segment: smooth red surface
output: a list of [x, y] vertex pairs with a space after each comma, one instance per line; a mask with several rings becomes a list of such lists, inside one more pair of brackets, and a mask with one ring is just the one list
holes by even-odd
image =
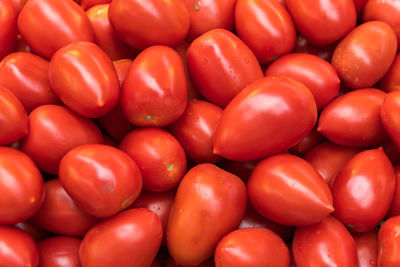
[[393, 198], [389, 209], [386, 215], [388, 218], [400, 215], [400, 166], [398, 165], [397, 167], [396, 165], [394, 169], [395, 173], [395, 186]]
[[395, 58], [392, 64], [389, 69], [381, 80], [379, 84], [379, 88], [384, 91], [389, 92], [397, 90], [400, 90], [400, 56], [398, 53]]
[[399, 266], [400, 262], [400, 216], [396, 216], [391, 218], [384, 222], [380, 229], [378, 233], [378, 241], [379, 245], [378, 260], [378, 266], [387, 267], [394, 267]]
[[13, 50], [16, 44], [17, 38], [17, 12], [14, 8], [13, 1], [7, 0], [0, 0], [0, 25], [1, 29], [0, 36], [0, 60]]
[[378, 234], [375, 229], [368, 232], [360, 233], [353, 233], [353, 237], [356, 244], [358, 261], [358, 267], [376, 267], [378, 262]]
[[398, 150], [400, 149], [400, 122], [398, 118], [400, 114], [400, 91], [396, 91], [388, 93], [385, 98], [380, 111], [380, 118], [383, 126], [386, 132]]
[[81, 242], [81, 240], [77, 238], [61, 236], [57, 236], [40, 241], [37, 245], [38, 246], [40, 259], [38, 267], [80, 267], [82, 266], [79, 259], [79, 249]]
[[291, 148], [289, 149], [290, 153], [295, 154], [293, 155], [303, 156], [309, 151], [316, 146], [317, 146], [327, 140], [316, 130], [316, 127], [314, 127], [301, 141]]

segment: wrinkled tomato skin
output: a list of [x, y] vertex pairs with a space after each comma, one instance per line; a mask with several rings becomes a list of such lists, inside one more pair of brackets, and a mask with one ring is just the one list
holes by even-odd
[[29, 132], [27, 136], [20, 141], [20, 149], [30, 156], [39, 168], [47, 173], [58, 174], [58, 165], [63, 155], [73, 148], [80, 145], [91, 143], [103, 143], [103, 138], [100, 131], [94, 123], [88, 119], [84, 118], [62, 106], [52, 105], [43, 105], [32, 111], [29, 116]]
[[111, 24], [123, 41], [132, 46], [139, 49], [144, 49], [150, 46], [157, 45], [162, 45], [174, 47], [183, 42], [188, 32], [190, 21], [189, 13], [184, 4], [181, 0], [171, 1], [161, 0], [149, 0], [145, 1], [139, 0], [115, 0], [110, 3], [109, 17]]
[[375, 229], [368, 232], [360, 233], [353, 233], [353, 238], [355, 242], [357, 250], [357, 254], [359, 267], [376, 267], [378, 260], [378, 234]]
[[219, 106], [202, 100], [193, 100], [188, 103], [185, 111], [179, 119], [169, 127], [170, 130], [183, 146], [189, 158], [197, 163], [203, 163], [208, 162], [213, 163], [218, 162], [220, 158], [213, 154], [213, 144], [212, 142], [214, 133], [218, 122], [221, 116], [223, 111]]
[[362, 89], [353, 91], [340, 96], [333, 101], [324, 109], [320, 115], [317, 130], [332, 142], [340, 145], [354, 147], [362, 147], [375, 146], [383, 143], [387, 138], [386, 134], [380, 119], [380, 111], [385, 98], [386, 94], [380, 90], [371, 88], [372, 89]]
[[389, 209], [386, 215], [387, 219], [388, 218], [400, 215], [400, 166], [396, 166], [394, 167], [395, 175], [395, 186], [393, 198]]
[[380, 118], [383, 126], [386, 132], [399, 151], [400, 148], [400, 124], [398, 118], [400, 111], [400, 91], [396, 90], [387, 94], [380, 110]]
[[250, 47], [257, 57], [260, 63], [266, 63], [270, 62], [279, 56], [284, 55], [292, 51], [295, 45], [296, 39], [296, 31], [292, 20], [288, 12], [284, 6], [275, 0], [269, 1], [258, 0], [252, 1], [242, 0], [238, 0], [235, 9], [235, 25], [238, 36]]
[[117, 105], [120, 93], [119, 80], [115, 69], [111, 60], [100, 47], [92, 43], [86, 42], [75, 42], [60, 49], [55, 53], [50, 62], [49, 69], [49, 77], [50, 83], [55, 93], [65, 105], [75, 112], [85, 117], [91, 118], [95, 118], [103, 116], [109, 112]]
[[384, 153], [382, 148], [363, 151], [357, 154], [350, 159], [336, 176], [333, 181], [331, 186], [335, 210], [333, 214], [338, 219], [352, 231], [359, 232], [365, 232], [371, 230], [379, 224], [386, 214], [390, 206], [393, 197], [395, 186], [395, 177], [393, 167], [390, 161]]
[[387, 267], [395, 267], [400, 265], [400, 216], [397, 216], [390, 218], [386, 221], [383, 224], [380, 228], [378, 235], [379, 250], [378, 255], [378, 266]]
[[236, 95], [248, 84], [263, 77], [263, 73], [255, 55], [245, 43], [232, 33], [223, 29], [214, 29], [202, 35], [193, 41], [189, 47], [187, 53], [187, 62], [190, 74], [196, 87], [203, 96], [212, 103], [225, 107], [232, 99]]
[[384, 91], [389, 92], [397, 90], [400, 90], [400, 54], [398, 54], [395, 58], [391, 66], [379, 83], [379, 88]]
[[20, 13], [18, 19], [18, 29], [24, 39], [35, 53], [46, 58], [51, 58], [56, 51], [62, 47], [73, 42], [82, 41], [95, 42], [95, 37], [94, 32], [89, 19], [84, 11], [78, 4], [71, 0], [62, 1], [54, 0], [29, 0]]
[[[214, 263], [213, 260], [208, 260], [204, 262], [197, 265], [191, 265], [190, 267], [214, 267]], [[171, 257], [170, 256], [167, 260], [165, 267], [188, 267], [190, 266], [184, 265], [176, 265]]]
[[223, 170], [209, 163], [205, 163], [196, 166], [187, 172], [179, 185], [172, 209], [170, 215], [167, 230], [167, 244], [169, 252], [177, 264], [188, 265], [194, 265], [199, 264], [212, 256], [214, 252], [215, 247], [220, 239], [238, 226], [245, 213], [247, 200], [245, 184], [238, 177]]
[[44, 201], [41, 207], [30, 220], [31, 223], [40, 228], [53, 233], [61, 235], [76, 236], [83, 236], [94, 224], [98, 222], [98, 219], [89, 215], [80, 209], [67, 193], [60, 183], [59, 179], [53, 179], [46, 182], [44, 186], [46, 194]]
[[335, 50], [332, 59], [332, 63], [345, 85], [351, 89], [367, 88], [372, 86], [376, 83], [383, 77], [390, 67], [395, 57], [397, 49], [397, 38], [392, 28], [386, 23], [378, 21], [373, 21], [364, 23], [357, 27], [348, 34], [340, 41]]
[[302, 156], [312, 149], [314, 147], [322, 143], [327, 140], [316, 130], [316, 127], [314, 127], [301, 141], [291, 148], [289, 149], [290, 153], [298, 156]]
[[162, 227], [158, 216], [154, 213], [146, 209], [130, 209], [101, 222], [92, 228], [85, 236], [80, 247], [79, 254], [82, 265], [86, 267], [108, 267], [112, 266], [125, 267], [145, 267], [150, 266], [154, 259], [160, 246], [162, 238]]
[[0, 60], [1, 60], [14, 49], [17, 39], [17, 13], [13, 6], [13, 2], [8, 0], [0, 0], [0, 8], [1, 12], [0, 17], [0, 25], [1, 29], [0, 36]]
[[296, 267], [325, 266], [343, 266], [356, 267], [358, 263], [356, 247], [355, 242], [351, 235], [343, 225], [338, 220], [331, 216], [329, 216], [316, 224], [296, 228], [292, 245], [292, 250], [294, 261]]
[[[218, 124], [215, 132], [213, 141], [214, 149], [213, 153], [232, 160], [241, 161], [245, 161], [258, 159], [281, 152], [293, 146], [304, 138], [311, 130], [315, 124], [317, 119], [317, 110], [314, 98], [308, 88], [302, 84], [290, 78], [282, 76], [269, 76], [256, 81], [248, 86], [235, 97], [224, 110]], [[264, 142], [267, 138], [270, 142]]]
[[21, 102], [24, 106], [27, 112], [29, 113], [34, 109], [39, 106], [47, 104], [59, 104], [61, 103], [54, 93], [51, 87], [48, 76], [49, 62], [46, 60], [34, 54], [25, 52], [15, 52], [17, 53], [12, 53], [6, 56], [0, 64], [0, 84], [10, 90]]
[[81, 242], [81, 240], [77, 238], [61, 236], [57, 236], [40, 241], [37, 245], [39, 250], [40, 261], [38, 267], [81, 267], [79, 259], [79, 249]]

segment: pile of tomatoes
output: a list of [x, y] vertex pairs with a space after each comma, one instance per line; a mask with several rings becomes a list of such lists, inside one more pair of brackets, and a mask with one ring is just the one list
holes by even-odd
[[400, 1], [362, 0], [79, 0], [0, 0], [0, 267], [175, 267], [179, 266], [218, 267], [371, 267], [400, 267], [400, 53]]

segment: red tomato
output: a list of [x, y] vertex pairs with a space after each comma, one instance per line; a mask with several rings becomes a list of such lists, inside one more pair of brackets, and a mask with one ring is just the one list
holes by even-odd
[[187, 103], [187, 86], [184, 68], [181, 58], [175, 50], [165, 46], [153, 46], [144, 50], [136, 57], [131, 66], [123, 83], [121, 99], [121, 104], [125, 115], [129, 121], [138, 126], [147, 127], [162, 127], [172, 123], [178, 119], [184, 111]]
[[117, 104], [119, 97], [119, 80], [116, 71], [112, 62], [102, 49], [93, 43], [85, 42], [75, 42], [60, 49], [55, 53], [50, 62], [49, 69], [49, 78], [54, 91], [64, 104], [74, 111], [83, 116], [91, 118], [99, 117], [103, 116], [112, 110]]
[[325, 60], [326, 61], [330, 62], [335, 48], [336, 46], [336, 42], [330, 45], [325, 46], [321, 47], [322, 46], [316, 46], [311, 43], [303, 36], [299, 34], [297, 35], [296, 44], [293, 52], [298, 53], [304, 53], [314, 55], [319, 57]]
[[31, 159], [27, 155], [20, 151], [12, 148], [0, 146], [0, 172], [2, 179], [0, 179], [0, 189], [1, 193], [0, 198], [0, 224], [12, 224], [23, 221], [29, 218], [37, 212], [42, 204], [45, 196], [43, 184], [43, 179], [39, 171]]
[[0, 60], [9, 53], [13, 50], [17, 40], [17, 13], [13, 6], [13, 2], [9, 0], [0, 0], [0, 11], [1, 9], [0, 18], [0, 29], [1, 27], [0, 36]]
[[30, 47], [29, 46], [25, 41], [19, 33], [17, 36], [17, 42], [14, 49], [14, 52], [27, 52], [31, 53], [32, 52]]
[[356, 23], [356, 10], [352, 0], [305, 0], [301, 1], [295, 0], [287, 0], [287, 7], [295, 23], [296, 29], [313, 44], [323, 46], [330, 44], [340, 39], [355, 27]]
[[4, 87], [0, 86], [0, 145], [5, 145], [9, 144], [18, 140], [24, 136], [28, 133], [28, 116], [23, 106], [16, 96]]
[[378, 252], [378, 234], [375, 230], [371, 230], [371, 231], [363, 233], [354, 233], [353, 236], [356, 246], [357, 250], [358, 264], [359, 267], [373, 267], [377, 266]]
[[379, 224], [386, 214], [390, 206], [393, 197], [395, 185], [395, 180], [394, 171], [391, 163], [384, 153], [382, 148], [377, 149], [366, 150], [359, 153], [352, 157], [335, 177], [331, 185], [335, 212], [332, 214], [353, 231], [358, 232], [363, 232], [371, 230]]
[[348, 161], [352, 157], [357, 153], [360, 152], [360, 149], [340, 146], [329, 142], [325, 142], [315, 147], [307, 153], [303, 158], [310, 163], [314, 168], [322, 177], [329, 186], [336, 175]]
[[129, 46], [120, 40], [117, 36], [115, 31], [110, 24], [108, 16], [110, 4], [101, 4], [92, 7], [86, 11], [87, 15], [91, 22], [96, 36], [96, 40], [98, 45], [104, 50], [112, 60], [116, 60], [122, 58], [133, 57], [137, 55], [139, 51], [136, 49]]
[[91, 215], [102, 218], [110, 217], [127, 208], [134, 202], [141, 192], [142, 186], [142, 177], [136, 164], [129, 156], [129, 155], [118, 149], [111, 146], [92, 144], [77, 147], [68, 152], [60, 161], [59, 172], [59, 178], [61, 183], [67, 192], [76, 203], [86, 212]]
[[395, 58], [391, 66], [379, 83], [379, 88], [387, 92], [398, 90], [400, 90], [400, 54], [398, 54]]
[[48, 76], [49, 62], [34, 54], [23, 52], [15, 52], [17, 53], [12, 53], [5, 57], [0, 64], [0, 84], [10, 90], [21, 102], [24, 106], [27, 112], [30, 113], [35, 108], [47, 104], [60, 104], [59, 100], [55, 95], [51, 87]]
[[18, 20], [18, 29], [24, 39], [29, 45], [35, 53], [47, 58], [51, 58], [56, 51], [67, 44], [78, 41], [88, 41], [93, 42], [95, 38], [94, 32], [89, 19], [82, 8], [78, 4], [71, 0], [65, 0], [61, 1], [55, 0], [29, 0], [20, 13]]
[[388, 24], [378, 21], [371, 21], [363, 24], [357, 27], [343, 38], [337, 46], [332, 58], [332, 64], [347, 87], [353, 89], [370, 87], [380, 80], [388, 70], [392, 63], [395, 57], [397, 49], [397, 39], [394, 31]]
[[170, 214], [167, 231], [167, 242], [169, 253], [177, 264], [190, 265], [194, 265], [199, 264], [212, 256], [216, 245], [222, 237], [237, 227], [244, 215], [246, 208], [246, 190], [245, 185], [242, 180], [236, 176], [225, 171], [211, 164], [206, 163], [198, 165], [186, 173], [178, 188], [174, 203]]
[[104, 116], [99, 118], [98, 117], [98, 121], [101, 126], [105, 131], [108, 134], [114, 139], [118, 141], [121, 141], [124, 137], [127, 134], [135, 128], [135, 126], [128, 121], [123, 113], [122, 108], [119, 104], [115, 107], [115, 108]]
[[103, 138], [101, 133], [94, 123], [88, 119], [82, 117], [62, 106], [50, 105], [44, 105], [33, 110], [29, 116], [29, 133], [20, 143], [21, 150], [28, 154], [40, 169], [46, 172], [54, 174], [58, 174], [58, 165], [63, 155], [73, 148], [80, 145], [92, 143], [103, 143]]
[[82, 242], [79, 253], [82, 266], [89, 267], [108, 267], [112, 266], [125, 267], [147, 267], [152, 263], [160, 246], [162, 238], [162, 227], [159, 219], [156, 214], [146, 209], [130, 209], [100, 223], [93, 227], [85, 236]]
[[242, 179], [243, 181], [247, 182], [252, 172], [256, 165], [257, 165], [258, 161], [254, 160], [255, 161], [249, 161], [241, 162], [224, 159], [222, 159], [217, 165], [221, 168], [231, 173], [236, 175]]
[[213, 154], [213, 144], [212, 142], [214, 133], [218, 122], [222, 114], [222, 109], [218, 106], [208, 102], [200, 100], [193, 100], [188, 103], [185, 111], [179, 119], [169, 127], [169, 128], [182, 145], [186, 152], [189, 158], [198, 163], [210, 162], [213, 163], [217, 162], [220, 158]]
[[81, 242], [81, 240], [77, 238], [61, 236], [57, 236], [40, 241], [37, 245], [38, 245], [40, 260], [38, 267], [81, 267], [79, 256], [79, 249]]
[[165, 267], [214, 267], [214, 263], [213, 260], [208, 260], [204, 262], [197, 265], [193, 265], [189, 266], [185, 265], [176, 265], [171, 257], [170, 256], [167, 260]]
[[356, 10], [358, 15], [362, 14], [362, 12], [365, 6], [368, 1], [369, 0], [353, 0]]
[[0, 259], [1, 265], [5, 267], [26, 267], [28, 266], [33, 267], [37, 267], [39, 262], [39, 254], [38, 249], [32, 237], [24, 231], [12, 226], [0, 225], [0, 244], [1, 242]]
[[242, 267], [249, 266], [256, 267], [273, 266], [290, 267], [290, 256], [288, 248], [281, 238], [273, 232], [267, 229], [256, 227], [236, 230], [223, 237], [216, 247], [214, 259], [216, 267]]
[[396, 179], [394, 193], [392, 201], [389, 209], [386, 215], [386, 217], [392, 217], [400, 215], [400, 166], [395, 166], [394, 170], [395, 172], [395, 181]]
[[249, 47], [234, 34], [224, 29], [214, 29], [202, 35], [192, 42], [188, 49], [187, 54], [188, 67], [193, 81], [196, 87], [205, 98], [214, 103], [221, 106], [226, 106], [232, 99], [237, 94], [247, 85], [254, 81], [263, 77], [262, 71], [257, 59]]
[[98, 222], [98, 219], [87, 214], [78, 207], [65, 190], [58, 179], [52, 179], [45, 183], [45, 198], [41, 207], [30, 220], [33, 224], [45, 230], [59, 235], [82, 236], [96, 223]]
[[270, 76], [259, 80], [249, 85], [234, 98], [225, 109], [219, 122], [214, 135], [214, 154], [220, 155], [231, 160], [244, 161], [257, 159], [286, 150], [302, 140], [315, 125], [317, 118], [317, 110], [314, 98], [306, 86], [292, 79], [285, 77]]
[[125, 79], [133, 60], [129, 59], [121, 59], [119, 60], [113, 61], [114, 66], [116, 70], [120, 82], [120, 86], [122, 86], [123, 82]]
[[111, 0], [79, 0], [77, 1], [84, 10], [86, 10], [94, 6], [98, 5], [107, 4], [111, 3]]
[[383, 126], [390, 138], [399, 151], [400, 147], [400, 122], [398, 118], [400, 114], [400, 91], [396, 90], [387, 94], [385, 98], [382, 106], [380, 110], [380, 118]]
[[277, 60], [270, 65], [265, 73], [266, 76], [273, 75], [283, 75], [299, 81], [308, 87], [314, 96], [318, 109], [320, 110], [324, 107], [336, 97], [339, 91], [340, 85], [340, 80], [335, 70], [332, 65], [316, 56], [312, 55], [297, 53], [293, 53], [282, 57]]
[[189, 13], [182, 0], [115, 0], [110, 3], [109, 17], [111, 24], [123, 41], [130, 45], [139, 49], [143, 49], [153, 45], [164, 45], [173, 47], [183, 42], [188, 32], [190, 22]]
[[315, 224], [296, 228], [292, 246], [293, 257], [296, 267], [325, 266], [356, 267], [358, 262], [357, 257], [356, 245], [352, 237], [345, 227], [336, 219], [332, 215]]
[[400, 152], [393, 143], [393, 142], [389, 140], [390, 141], [385, 142], [382, 146], [383, 149], [388, 158], [390, 159], [393, 165], [399, 165], [400, 163]]
[[262, 0], [255, 0], [251, 1], [245, 0], [238, 0], [235, 9], [235, 25], [238, 36], [250, 47], [257, 57], [260, 63], [269, 63], [277, 57], [288, 53], [293, 50], [296, 40], [296, 31], [292, 20], [287, 10], [282, 4], [275, 0], [270, 0], [266, 1]]
[[19, 13], [22, 9], [26, 3], [28, 1], [26, 0], [10, 0], [10, 2], [13, 6], [16, 12]]
[[396, 267], [400, 265], [400, 216], [396, 216], [391, 218], [384, 222], [379, 231], [378, 234], [379, 251], [378, 256], [378, 266], [385, 267]]
[[255, 209], [263, 216], [275, 222], [285, 225], [294, 225], [299, 226], [312, 224], [321, 220], [330, 214], [334, 210], [332, 202], [332, 196], [329, 188], [322, 178], [313, 168], [308, 162], [298, 157], [287, 154], [282, 154], [269, 157], [260, 162], [253, 171], [247, 184], [249, 199]]
[[27, 221], [25, 221], [15, 224], [16, 227], [28, 233], [35, 241], [39, 241], [50, 237], [52, 236], [52, 234], [42, 229], [35, 226]]
[[301, 141], [291, 148], [289, 149], [290, 153], [300, 156], [302, 156], [312, 149], [314, 147], [327, 140], [318, 132], [317, 131], [315, 126]]

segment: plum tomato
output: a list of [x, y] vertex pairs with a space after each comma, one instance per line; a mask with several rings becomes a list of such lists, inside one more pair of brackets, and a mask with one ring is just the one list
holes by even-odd
[[46, 239], [39, 242], [37, 244], [39, 251], [39, 255], [40, 259], [38, 267], [82, 267], [79, 258], [79, 248], [81, 243], [80, 239], [72, 237], [60, 236], [50, 238]]
[[390, 218], [383, 223], [379, 230], [378, 235], [379, 252], [378, 253], [378, 266], [385, 267], [393, 267], [400, 266], [400, 216], [397, 216]]

